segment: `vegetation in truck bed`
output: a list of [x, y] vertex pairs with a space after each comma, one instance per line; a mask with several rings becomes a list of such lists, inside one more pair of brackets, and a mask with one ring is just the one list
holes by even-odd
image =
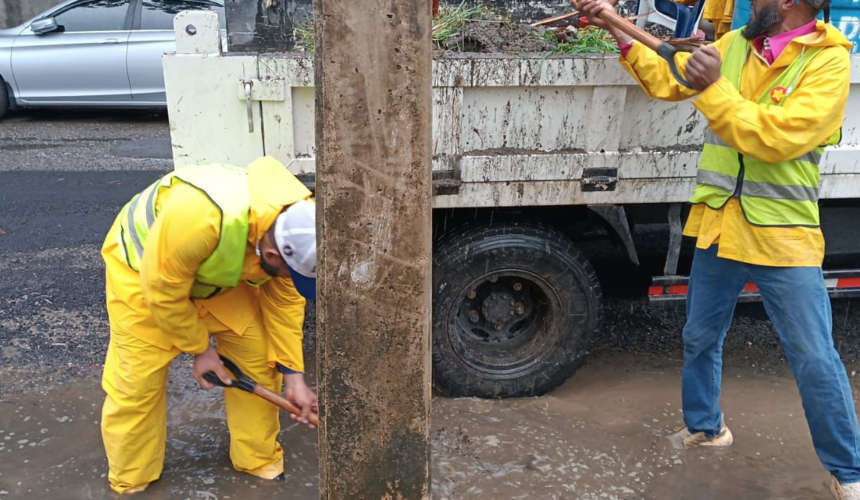
[[296, 23], [294, 29], [294, 36], [296, 47], [302, 51], [310, 54], [314, 53], [315, 40], [314, 25], [313, 17], [309, 17], [302, 21]]
[[[512, 23], [509, 19], [486, 5], [468, 6], [463, 3], [455, 7], [443, 7], [433, 22], [432, 39], [436, 49], [443, 52], [470, 53], [543, 54], [549, 55], [574, 54], [618, 53], [618, 49], [606, 31], [595, 27], [588, 27], [577, 30], [561, 28], [556, 29], [534, 28], [528, 25]], [[311, 54], [314, 50], [314, 27], [312, 17], [297, 24], [294, 32], [297, 50]]]
[[441, 48], [447, 46], [450, 40], [461, 39], [463, 35], [472, 24], [485, 24], [504, 27], [510, 27], [513, 23], [485, 5], [480, 5], [468, 7], [461, 3], [457, 8], [446, 7], [440, 8], [439, 15], [433, 20], [432, 29], [432, 39], [436, 46]]
[[551, 43], [555, 42], [555, 47], [551, 51], [551, 55], [580, 54], [619, 53], [619, 50], [614, 40], [606, 30], [592, 26], [587, 26], [577, 30], [567, 30], [561, 29], [554, 31], [548, 30], [543, 34], [543, 38]]

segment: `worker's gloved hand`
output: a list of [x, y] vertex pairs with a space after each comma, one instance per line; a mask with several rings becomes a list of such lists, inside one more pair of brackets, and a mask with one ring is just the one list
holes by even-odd
[[233, 383], [228, 371], [224, 368], [223, 364], [214, 348], [210, 345], [206, 352], [202, 354], [194, 356], [193, 371], [193, 376], [204, 390], [209, 390], [217, 386], [210, 383], [203, 378], [204, 374], [210, 371], [214, 372], [222, 382], [229, 386]]
[[286, 398], [302, 410], [302, 416], [291, 415], [292, 419], [301, 423], [306, 424], [312, 428], [316, 428], [309, 423], [308, 417], [313, 413], [318, 413], [318, 400], [317, 396], [306, 384], [302, 373], [286, 374], [284, 378], [286, 386]]
[[606, 0], [571, 0], [571, 3], [575, 9], [588, 18], [588, 23], [595, 26], [606, 29], [608, 28], [607, 24], [599, 18], [600, 12], [604, 9], [609, 9], [614, 10], [614, 7]]
[[698, 50], [689, 58], [686, 68], [686, 78], [695, 90], [702, 91], [718, 81], [721, 76], [720, 70], [721, 64], [721, 58], [717, 49], [712, 46], [707, 46]]

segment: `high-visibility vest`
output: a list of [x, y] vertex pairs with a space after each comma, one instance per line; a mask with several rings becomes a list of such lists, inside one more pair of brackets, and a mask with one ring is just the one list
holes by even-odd
[[145, 189], [124, 206], [119, 215], [123, 253], [129, 266], [139, 273], [142, 256], [145, 251], [148, 233], [157, 218], [156, 203], [160, 188], [169, 187], [179, 180], [197, 189], [207, 196], [218, 209], [221, 215], [219, 240], [215, 250], [199, 267], [191, 293], [192, 298], [210, 298], [224, 289], [237, 286], [241, 278], [249, 229], [249, 214], [250, 204], [247, 171], [236, 167], [214, 164], [208, 165], [183, 167], [163, 177]]
[[[818, 205], [820, 177], [819, 165], [826, 145], [838, 144], [841, 138], [841, 130], [836, 132], [826, 143], [797, 158], [779, 163], [767, 163], [738, 152], [722, 140], [709, 128], [706, 133], [704, 147], [697, 175], [697, 185], [690, 203], [703, 203], [713, 209], [721, 209], [731, 197], [738, 197], [748, 223], [759, 226], [795, 226], [816, 227], [820, 226]], [[776, 79], [770, 87], [758, 100], [759, 104], [780, 106], [788, 99], [805, 67], [822, 49], [817, 47], [811, 48], [804, 47], [799, 58], [795, 59]], [[738, 32], [733, 36], [721, 66], [721, 74], [739, 88], [742, 70], [751, 51], [751, 44]]]

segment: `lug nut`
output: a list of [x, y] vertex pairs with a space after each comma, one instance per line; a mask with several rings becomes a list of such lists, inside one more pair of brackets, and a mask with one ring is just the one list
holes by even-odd
[[521, 291], [522, 289], [523, 288], [521, 283], [517, 282], [513, 284], [513, 289], [516, 291]]
[[471, 299], [475, 299], [477, 295], [477, 294], [476, 290], [471, 290], [468, 294], [468, 298]]
[[498, 276], [494, 274], [489, 277], [489, 282], [492, 283], [496, 283], [498, 280]]
[[472, 323], [478, 323], [480, 319], [479, 312], [473, 310], [469, 312], [469, 318]]
[[524, 314], [524, 307], [521, 305], [517, 307], [515, 311], [517, 315], [521, 315]]
[[495, 330], [499, 331], [503, 329], [503, 324], [499, 323], [496, 323], [494, 326]]

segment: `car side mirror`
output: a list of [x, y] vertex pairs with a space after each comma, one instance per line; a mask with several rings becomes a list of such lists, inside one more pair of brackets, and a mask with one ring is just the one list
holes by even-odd
[[49, 18], [41, 19], [34, 22], [30, 25], [30, 27], [34, 34], [39, 35], [57, 31], [59, 27], [55, 18], [51, 17]]

